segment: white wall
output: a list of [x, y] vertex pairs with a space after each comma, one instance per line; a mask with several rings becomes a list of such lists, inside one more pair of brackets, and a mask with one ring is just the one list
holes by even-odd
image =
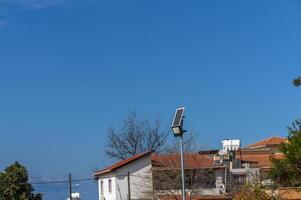
[[[115, 200], [116, 198], [116, 179], [113, 174], [108, 174], [104, 177], [100, 177], [102, 178], [98, 180], [99, 196], [99, 200]], [[110, 193], [109, 190], [109, 180], [111, 180], [112, 191]], [[103, 191], [101, 191], [101, 180], [103, 183]]]
[[[130, 179], [131, 199], [151, 199], [152, 197], [151, 160], [150, 155], [148, 155], [143, 157], [124, 166], [117, 169], [111, 173], [105, 174], [98, 179], [99, 195], [99, 200], [128, 200], [128, 184], [127, 173], [130, 172]], [[110, 178], [112, 181], [112, 191], [111, 194], [108, 190], [108, 181]], [[102, 195], [101, 193], [101, 181], [103, 181], [103, 186], [104, 190]]]
[[150, 199], [152, 198], [152, 194], [151, 163], [150, 155], [139, 159], [123, 167], [118, 169], [115, 173], [117, 177], [116, 178], [116, 187], [117, 191], [116, 200], [127, 200], [128, 196], [128, 186], [127, 173], [130, 172], [130, 181], [131, 199]]

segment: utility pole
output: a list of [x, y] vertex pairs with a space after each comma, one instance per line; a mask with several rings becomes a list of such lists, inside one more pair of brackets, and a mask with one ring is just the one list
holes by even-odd
[[130, 183], [130, 174], [129, 170], [127, 174], [128, 186], [128, 200], [131, 200], [131, 196]]
[[71, 173], [69, 173], [69, 200], [72, 200], [72, 182]]

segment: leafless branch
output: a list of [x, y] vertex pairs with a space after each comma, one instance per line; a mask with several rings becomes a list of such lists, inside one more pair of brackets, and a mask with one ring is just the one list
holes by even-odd
[[106, 153], [109, 157], [114, 159], [123, 160], [140, 153], [152, 150], [161, 151], [166, 143], [167, 141], [168, 132], [161, 128], [161, 124], [159, 119], [152, 121], [137, 116], [136, 112], [131, 112], [128, 116], [124, 121], [122, 126], [118, 130], [114, 127], [109, 128], [108, 133], [108, 140], [106, 148]]

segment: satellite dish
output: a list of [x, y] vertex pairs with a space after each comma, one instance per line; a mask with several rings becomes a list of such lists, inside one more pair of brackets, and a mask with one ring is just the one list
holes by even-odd
[[221, 156], [226, 154], [228, 152], [224, 149], [222, 149], [218, 151], [218, 155], [220, 155]]

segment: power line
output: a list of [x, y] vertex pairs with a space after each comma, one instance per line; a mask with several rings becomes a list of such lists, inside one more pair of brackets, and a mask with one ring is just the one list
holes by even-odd
[[[59, 180], [57, 181], [51, 181], [35, 182], [29, 182], [30, 184], [35, 185], [41, 185], [54, 184], [67, 183], [70, 181], [68, 180]], [[95, 180], [95, 178], [91, 178], [90, 176], [90, 178], [74, 179], [72, 179], [72, 182], [81, 182]], [[149, 179], [151, 179], [151, 177], [142, 176], [136, 175], [131, 175], [129, 176], [135, 177]], [[114, 176], [117, 177], [125, 177], [123, 178], [127, 177], [127, 174], [121, 174], [119, 175]], [[22, 184], [27, 184], [25, 183], [19, 183]]]
[[[52, 181], [36, 182], [30, 182], [30, 184], [35, 185], [50, 184], [56, 184], [63, 183], [67, 183], [70, 181], [68, 180], [62, 180], [58, 181]], [[80, 182], [84, 181], [95, 180], [94, 178], [85, 178], [83, 179], [73, 179], [72, 182]]]

